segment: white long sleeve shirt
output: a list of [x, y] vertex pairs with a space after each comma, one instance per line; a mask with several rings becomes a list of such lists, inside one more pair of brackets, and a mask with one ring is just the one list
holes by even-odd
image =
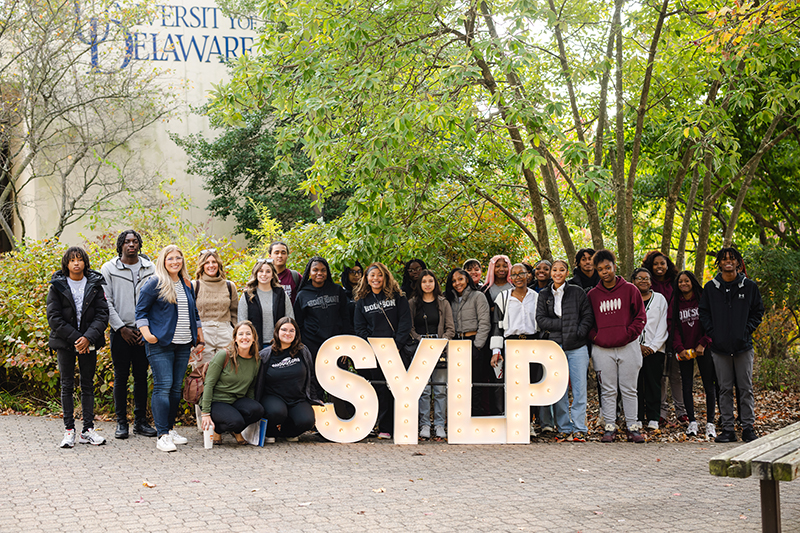
[[647, 319], [645, 328], [640, 337], [639, 342], [656, 352], [663, 352], [668, 338], [668, 305], [664, 296], [657, 292], [653, 291], [650, 299], [645, 304], [646, 313]]

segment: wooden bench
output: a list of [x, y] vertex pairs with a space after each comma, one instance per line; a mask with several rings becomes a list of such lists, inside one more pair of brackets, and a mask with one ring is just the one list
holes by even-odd
[[800, 421], [773, 433], [746, 444], [733, 448], [709, 459], [709, 470], [712, 475], [724, 477], [744, 478], [752, 476], [760, 478], [761, 511], [762, 515], [762, 531], [766, 533], [780, 533], [781, 527], [779, 481], [792, 481], [797, 478], [800, 470]]

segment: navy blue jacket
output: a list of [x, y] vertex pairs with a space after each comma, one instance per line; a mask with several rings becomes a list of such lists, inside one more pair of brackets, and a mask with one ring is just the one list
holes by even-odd
[[[178, 305], [159, 299], [158, 280], [157, 276], [151, 276], [141, 288], [136, 306], [136, 327], [148, 326], [151, 334], [158, 338], [157, 345], [168, 346], [172, 341], [177, 323], [178, 315]], [[193, 346], [197, 341], [197, 329], [202, 327], [193, 292], [191, 285], [182, 278], [183, 286], [187, 298]]]

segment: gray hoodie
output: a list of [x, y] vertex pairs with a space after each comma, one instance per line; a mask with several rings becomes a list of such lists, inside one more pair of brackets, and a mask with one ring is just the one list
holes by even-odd
[[106, 283], [104, 288], [109, 310], [109, 324], [114, 332], [125, 326], [135, 327], [135, 310], [139, 291], [146, 280], [154, 274], [155, 270], [154, 265], [151, 261], [140, 255], [141, 267], [138, 274], [138, 283], [134, 284], [132, 270], [117, 257], [103, 264], [101, 271]]

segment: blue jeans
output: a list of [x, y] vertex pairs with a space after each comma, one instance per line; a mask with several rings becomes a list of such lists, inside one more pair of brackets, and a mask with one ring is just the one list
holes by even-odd
[[156, 344], [146, 344], [147, 354], [153, 377], [153, 389], [151, 403], [151, 408], [156, 429], [159, 436], [166, 434], [173, 428], [181, 395], [182, 385], [190, 356], [191, 344], [171, 344], [164, 346]]
[[[445, 427], [447, 403], [446, 397], [446, 385], [433, 385], [427, 384], [424, 389], [419, 401], [419, 425], [421, 429], [424, 426], [430, 427], [430, 409], [431, 389], [433, 389], [434, 405], [434, 426]], [[447, 368], [438, 368], [433, 371], [430, 381], [435, 382], [447, 382]]]
[[588, 347], [584, 346], [576, 349], [565, 351], [568, 362], [570, 384], [572, 388], [573, 398], [572, 406], [569, 405], [569, 387], [563, 397], [553, 405], [554, 414], [556, 419], [556, 424], [559, 432], [569, 433], [576, 432], [587, 433], [586, 418], [587, 392], [587, 371], [589, 363]]

